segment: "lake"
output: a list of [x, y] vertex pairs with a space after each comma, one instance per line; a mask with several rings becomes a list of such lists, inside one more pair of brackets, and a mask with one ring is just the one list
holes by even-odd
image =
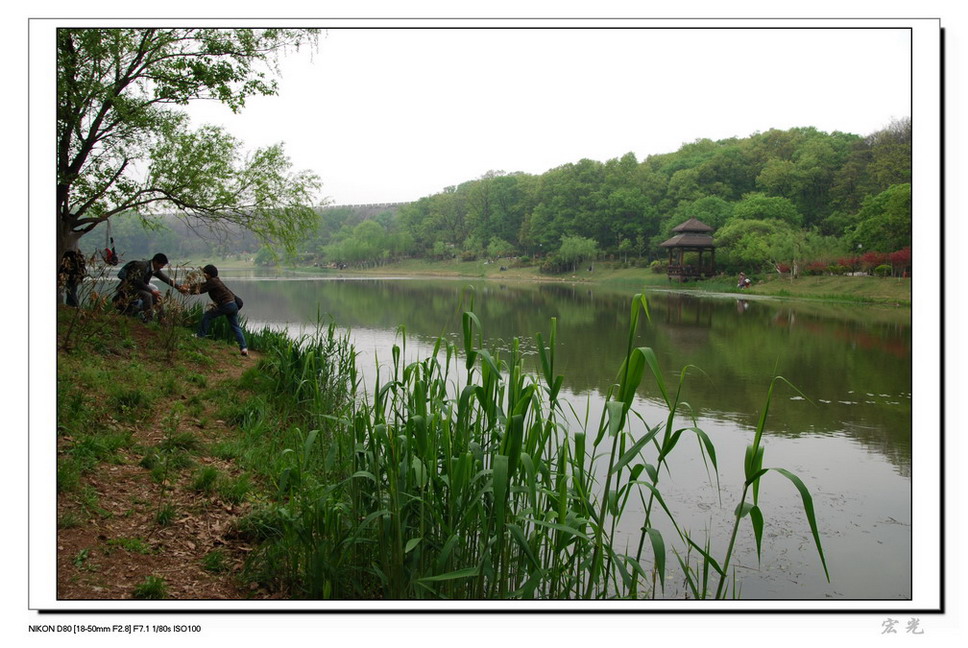
[[[765, 520], [762, 555], [758, 561], [751, 527], [744, 520], [733, 562], [744, 600], [839, 599], [906, 599], [911, 597], [911, 434], [912, 347], [910, 309], [649, 291], [651, 321], [640, 323], [637, 345], [655, 349], [668, 384], [676, 385], [682, 368], [690, 365], [683, 392], [697, 421], [716, 446], [720, 488], [708, 473], [696, 441], [684, 438], [670, 459], [670, 474], [663, 473], [660, 490], [679, 521], [700, 538], [709, 537], [716, 557], [725, 551], [743, 481], [743, 459], [775, 372], [792, 382], [803, 395], [781, 383], [777, 388], [766, 424], [764, 466], [786, 468], [801, 477], [812, 493], [831, 580], [827, 584], [796, 489], [776, 472], [764, 476], [759, 501]], [[557, 372], [565, 377], [563, 396], [575, 408], [575, 430], [587, 414], [594, 428], [625, 353], [631, 296], [637, 290], [564, 283], [529, 284], [417, 278], [340, 278], [225, 270], [221, 278], [245, 299], [244, 315], [250, 328], [272, 327], [296, 334], [311, 332], [318, 320], [347, 329], [359, 354], [361, 375], [372, 386], [378, 364], [389, 366], [392, 348], [406, 331], [408, 361], [426, 357], [439, 335], [460, 346], [461, 311], [470, 307], [480, 319], [489, 348], [507, 349], [515, 336], [532, 352], [538, 331], [547, 339], [551, 318], [558, 318]], [[654, 383], [645, 379], [634, 407], [651, 426], [665, 419], [665, 410]], [[679, 598], [684, 594], [681, 578], [669, 578], [664, 596]], [[622, 529], [618, 549], [638, 543], [637, 528]]]

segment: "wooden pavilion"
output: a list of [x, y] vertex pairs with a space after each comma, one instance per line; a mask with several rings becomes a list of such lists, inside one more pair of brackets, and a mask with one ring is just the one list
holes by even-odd
[[[710, 277], [715, 274], [715, 247], [711, 233], [715, 229], [695, 218], [691, 218], [673, 229], [674, 236], [659, 245], [669, 250], [669, 259], [667, 273], [670, 279], [676, 278], [680, 281]], [[698, 263], [686, 263], [685, 255], [690, 252], [698, 252]]]

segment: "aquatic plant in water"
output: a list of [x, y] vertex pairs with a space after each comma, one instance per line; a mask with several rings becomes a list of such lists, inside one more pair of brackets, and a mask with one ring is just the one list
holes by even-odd
[[[738, 596], [727, 577], [740, 523], [749, 516], [759, 553], [764, 521], [757, 503], [761, 477], [770, 469], [789, 479], [799, 491], [825, 572], [826, 566], [809, 492], [796, 475], [780, 468], [763, 468], [763, 432], [774, 386], [782, 377], [774, 378], [746, 460], [745, 481], [728, 546], [717, 561], [709, 538], [700, 543], [680, 527], [661, 493], [660, 476], [683, 435], [694, 436], [706, 466], [719, 476], [715, 444], [696, 424], [678, 427], [682, 389], [689, 367], [682, 369], [675, 390], [669, 390], [653, 349], [634, 345], [641, 315], [649, 316], [648, 302], [642, 294], [632, 300], [626, 354], [596, 427], [574, 430], [567, 417], [572, 405], [560, 399], [563, 377], [555, 373], [556, 321], [552, 319], [548, 342], [536, 334], [540, 373], [534, 376], [525, 371], [520, 342], [515, 339], [504, 354], [485, 349], [481, 325], [472, 308], [462, 315], [462, 348], [439, 337], [429, 357], [406, 364], [406, 333], [393, 349], [389, 375], [379, 376], [371, 394], [357, 394], [354, 370], [340, 412], [319, 395], [343, 379], [354, 358], [352, 351], [333, 356], [333, 330], [327, 343], [290, 345], [269, 355], [280, 391], [296, 396], [312, 413], [313, 429], [283, 450], [276, 478], [280, 497], [274, 509], [260, 512], [274, 532], [249, 563], [251, 569], [269, 570], [294, 596], [312, 598], [578, 599], [656, 597], [666, 588], [670, 550], [676, 555], [690, 596], [700, 598]], [[668, 411], [665, 419], [650, 426], [632, 407], [645, 375], [650, 375]], [[620, 520], [635, 515], [628, 505], [634, 498], [643, 505], [637, 546], [621, 549], [616, 538]], [[672, 523], [672, 538], [655, 524], [659, 510]], [[342, 358], [342, 374], [327, 364], [323, 355]]]

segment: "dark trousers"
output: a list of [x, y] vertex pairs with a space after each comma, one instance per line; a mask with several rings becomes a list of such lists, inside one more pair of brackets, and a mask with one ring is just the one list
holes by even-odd
[[162, 313], [159, 302], [151, 291], [144, 289], [139, 289], [132, 286], [128, 286], [123, 289], [118, 291], [115, 301], [118, 305], [119, 310], [123, 313], [131, 315], [142, 315], [145, 319], [150, 318], [153, 309], [155, 309], [160, 318]]
[[238, 321], [238, 307], [234, 301], [219, 305], [214, 308], [207, 310], [203, 315], [197, 331], [197, 336], [203, 338], [207, 336], [212, 321], [218, 317], [224, 315], [228, 320], [234, 334], [241, 350], [247, 347], [243, 332]]
[[65, 286], [66, 294], [66, 305], [74, 307], [79, 307], [79, 302], [77, 293], [78, 283], [68, 280]]

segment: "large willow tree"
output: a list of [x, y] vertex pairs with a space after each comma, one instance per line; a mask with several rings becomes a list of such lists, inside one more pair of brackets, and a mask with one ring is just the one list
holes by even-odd
[[57, 236], [58, 260], [66, 249], [76, 248], [78, 239], [121, 212], [135, 211], [147, 220], [162, 210], [173, 211], [216, 228], [229, 223], [244, 226], [262, 239], [292, 246], [301, 230], [315, 221], [313, 206], [321, 182], [310, 172], [294, 172], [281, 144], [245, 153], [240, 142], [218, 127], [204, 126], [193, 130], [186, 114], [177, 108], [195, 100], [221, 101], [237, 112], [251, 95], [275, 95], [278, 57], [303, 45], [315, 46], [316, 30], [244, 29], [60, 29], [57, 34]]

